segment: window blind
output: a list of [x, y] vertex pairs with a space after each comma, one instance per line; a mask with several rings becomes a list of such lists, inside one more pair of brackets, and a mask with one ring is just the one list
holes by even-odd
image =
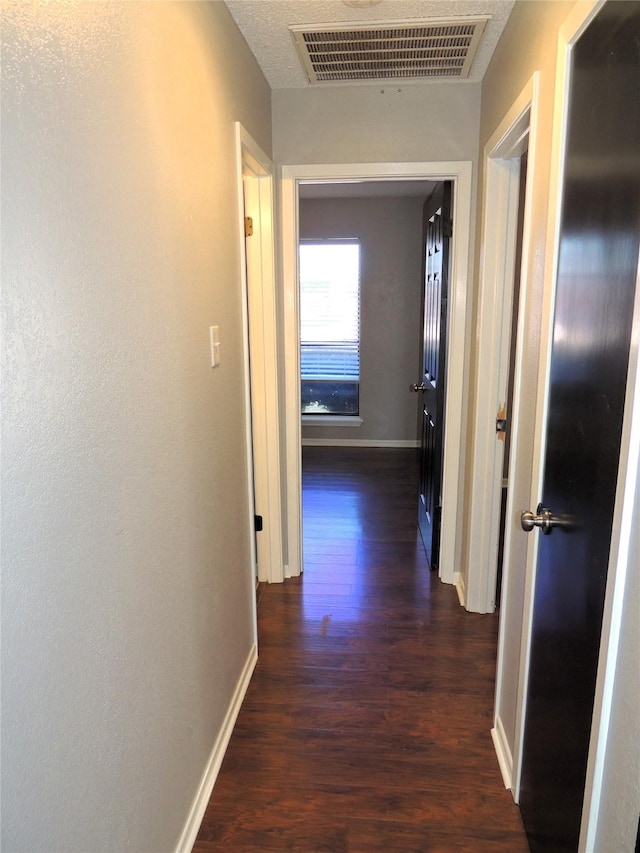
[[360, 374], [360, 244], [356, 241], [324, 242], [301, 242], [300, 247], [300, 310], [301, 380], [359, 382]]

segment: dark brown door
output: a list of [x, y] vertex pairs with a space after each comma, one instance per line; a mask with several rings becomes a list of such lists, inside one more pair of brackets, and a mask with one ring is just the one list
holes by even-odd
[[[581, 36], [573, 52], [559, 259], [553, 337], [542, 507], [534, 511], [539, 550], [536, 573], [520, 801], [525, 826], [532, 851], [575, 851], [578, 847], [595, 690], [620, 447], [640, 236], [640, 2], [608, 2]], [[545, 532], [551, 518], [561, 523]]]
[[420, 385], [415, 387], [422, 395], [421, 474], [420, 478], [419, 527], [431, 569], [438, 568], [440, 537], [445, 385], [447, 342], [446, 338], [450, 242], [452, 234], [452, 183], [446, 181], [436, 188], [423, 207], [423, 277], [424, 285], [423, 338], [423, 375]]

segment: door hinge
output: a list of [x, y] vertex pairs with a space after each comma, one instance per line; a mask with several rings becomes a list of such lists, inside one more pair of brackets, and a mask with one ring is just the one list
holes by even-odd
[[245, 230], [245, 237], [249, 237], [253, 235], [253, 218], [247, 215], [244, 220]]
[[263, 517], [260, 515], [254, 515], [254, 522], [255, 532], [261, 532], [263, 529]]
[[504, 441], [505, 436], [507, 429], [506, 407], [502, 406], [497, 413], [496, 418], [495, 427], [497, 436], [499, 440]]

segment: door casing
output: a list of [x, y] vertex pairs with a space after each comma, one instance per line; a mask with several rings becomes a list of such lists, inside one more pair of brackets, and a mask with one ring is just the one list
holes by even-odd
[[319, 164], [283, 166], [281, 186], [284, 366], [285, 376], [285, 441], [287, 509], [286, 534], [288, 561], [285, 576], [298, 576], [302, 571], [301, 447], [299, 361], [299, 324], [297, 250], [299, 236], [298, 221], [298, 185], [302, 182], [344, 182], [366, 180], [452, 180], [454, 187], [454, 234], [448, 326], [449, 338], [445, 442], [444, 447], [442, 532], [439, 575], [444, 582], [459, 584], [460, 537], [455, 535], [462, 525], [462, 496], [465, 446], [462, 426], [466, 418], [467, 383], [465, 367], [469, 346], [467, 323], [467, 294], [469, 289], [471, 230], [472, 163], [468, 161], [367, 164]]
[[[520, 184], [520, 156], [529, 149], [529, 164], [524, 209], [519, 301], [513, 401], [512, 412], [509, 484], [515, 476], [520, 455], [530, 458], [531, 448], [521, 446], [519, 412], [522, 387], [525, 308], [533, 272], [533, 260], [529, 251], [533, 189], [536, 177], [536, 151], [539, 75], [536, 71], [485, 146], [484, 213], [483, 249], [478, 298], [478, 338], [471, 474], [468, 552], [470, 556], [465, 601], [468, 610], [483, 613], [494, 612], [495, 604], [504, 443], [497, 440], [495, 423], [498, 411], [506, 403], [517, 238], [517, 218]], [[503, 592], [507, 592], [510, 527], [507, 521], [505, 533], [505, 556]], [[513, 516], [512, 489], [507, 494], [506, 519]]]
[[[474, 450], [471, 462], [470, 519], [468, 553], [474, 556], [468, 574], [466, 609], [486, 613], [495, 609], [504, 444], [497, 439], [495, 424], [499, 408], [506, 402], [511, 338], [515, 334], [514, 395], [510, 428], [511, 446], [507, 494], [501, 612], [496, 679], [496, 696], [492, 736], [506, 788], [511, 788], [513, 779], [513, 720], [517, 700], [512, 687], [518, 680], [523, 612], [523, 572], [513, 573], [524, 543], [513, 535], [513, 519], [520, 502], [529, 500], [533, 432], [522, 419], [523, 399], [533, 371], [528, 364], [532, 337], [536, 341], [535, 312], [528, 311], [535, 261], [530, 252], [532, 211], [536, 174], [536, 152], [538, 143], [539, 73], [535, 72], [485, 145], [483, 248], [478, 301], [478, 372], [475, 385]], [[517, 329], [511, 330], [520, 186], [520, 158], [528, 150], [528, 170], [524, 202]]]
[[[274, 168], [269, 158], [240, 124], [236, 122], [236, 141], [238, 173], [239, 222], [241, 253], [241, 272], [243, 291], [243, 324], [245, 339], [245, 382], [246, 430], [250, 535], [253, 565], [258, 564], [258, 580], [269, 582], [283, 581], [280, 440], [278, 403], [277, 300], [275, 266], [274, 201]], [[254, 218], [254, 233], [247, 244], [245, 240], [245, 196]], [[263, 530], [254, 537], [253, 522], [256, 511], [263, 516]]]

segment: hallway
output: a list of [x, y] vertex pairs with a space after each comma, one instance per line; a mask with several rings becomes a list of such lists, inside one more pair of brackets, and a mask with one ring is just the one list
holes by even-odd
[[504, 788], [490, 737], [498, 616], [469, 614], [459, 606], [456, 593], [428, 570], [416, 527], [417, 473], [416, 451], [305, 447], [303, 457], [304, 578], [259, 588], [259, 660], [193, 851], [286, 851], [349, 853], [428, 851], [528, 851], [518, 809]]

